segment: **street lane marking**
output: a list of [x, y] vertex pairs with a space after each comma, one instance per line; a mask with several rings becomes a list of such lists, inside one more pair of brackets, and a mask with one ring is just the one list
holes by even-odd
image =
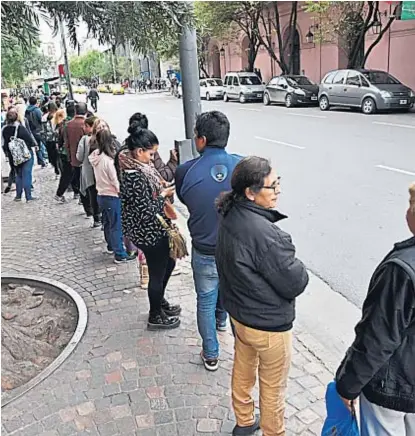
[[399, 124], [383, 122], [376, 122], [376, 121], [372, 123], [374, 124], [383, 125], [395, 127], [399, 127], [406, 128], [415, 129], [415, 125]]
[[255, 136], [255, 139], [270, 142], [289, 147], [303, 150], [305, 147], [300, 146], [284, 142], [271, 139], [267, 138], [259, 137], [260, 136]]
[[317, 118], [323, 118], [321, 119], [327, 118], [326, 116], [322, 115], [303, 114], [297, 113], [287, 113], [287, 115], [296, 116], [308, 117]]
[[261, 109], [247, 108], [237, 108], [240, 110], [253, 111], [257, 112], [261, 112]]
[[386, 166], [382, 165], [376, 165], [376, 167], [382, 169], [386, 170], [403, 174], [408, 175], [415, 176], [415, 172], [411, 172], [409, 171], [396, 168]]

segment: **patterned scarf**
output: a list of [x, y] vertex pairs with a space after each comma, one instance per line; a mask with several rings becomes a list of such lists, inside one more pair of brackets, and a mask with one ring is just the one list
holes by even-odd
[[122, 150], [119, 154], [119, 166], [120, 170], [133, 170], [140, 171], [146, 177], [150, 184], [153, 190], [158, 194], [162, 191], [163, 187], [162, 182], [163, 180], [161, 176], [154, 166], [150, 164], [145, 164], [133, 158], [129, 150]]

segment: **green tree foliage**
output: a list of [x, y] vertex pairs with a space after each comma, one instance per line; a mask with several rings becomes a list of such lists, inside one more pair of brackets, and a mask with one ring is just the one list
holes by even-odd
[[13, 87], [23, 82], [28, 75], [33, 72], [41, 73], [41, 70], [47, 68], [50, 64], [50, 59], [38, 51], [39, 43], [38, 41], [34, 41], [32, 46], [27, 48], [23, 48], [18, 40], [10, 37], [5, 45], [2, 39], [1, 58], [1, 65], [2, 83], [8, 87]]
[[155, 48], [161, 36], [167, 39], [176, 39], [182, 25], [190, 22], [192, 16], [188, 2], [172, 1], [173, 2], [158, 1], [144, 2], [140, 1], [10, 1], [6, 1], [1, 4], [2, 19], [1, 38], [11, 35], [23, 40], [28, 47], [33, 39], [39, 36], [39, 14], [46, 18], [57, 32], [60, 17], [68, 27], [72, 45], [77, 46], [76, 30], [81, 20], [86, 23], [90, 36], [98, 39], [100, 43], [115, 45], [126, 45], [129, 40], [137, 52], [145, 53]]
[[235, 39], [240, 33], [248, 37], [248, 47], [247, 51], [248, 63], [248, 70], [253, 71], [255, 61], [261, 43], [258, 37], [258, 30], [261, 13], [263, 6], [263, 2], [257, 1], [237, 1], [233, 2], [219, 1], [203, 1], [197, 2], [196, 17], [202, 22], [204, 27], [211, 37], [220, 38], [222, 41]]
[[81, 56], [72, 56], [69, 61], [69, 64], [72, 77], [77, 79], [84, 80], [89, 80], [94, 79], [102, 75], [105, 69], [107, 61], [105, 55], [96, 50], [92, 50]]
[[[208, 76], [207, 67], [208, 47], [212, 34], [212, 30], [210, 26], [210, 20], [203, 2], [195, 2], [194, 7], [194, 22], [196, 30], [199, 70]], [[170, 38], [172, 39], [159, 38], [157, 43], [156, 52], [162, 60], [172, 60], [178, 64], [179, 54], [179, 38]]]
[[[92, 50], [80, 56], [72, 56], [69, 61], [69, 65], [72, 78], [88, 83], [92, 80], [100, 80], [104, 82], [109, 82], [113, 81], [114, 69], [112, 63], [112, 53], [109, 51], [102, 53], [96, 50]], [[132, 78], [131, 61], [129, 57], [117, 55], [114, 57], [116, 74], [117, 79]], [[135, 62], [135, 76], [139, 73], [137, 64]]]
[[[307, 0], [305, 8], [307, 12], [313, 15], [316, 24], [318, 24], [318, 31], [314, 33], [316, 41], [322, 43], [326, 42], [338, 44], [345, 54], [347, 58], [347, 68], [363, 68], [370, 54], [374, 48], [381, 40], [388, 30], [396, 18], [396, 14], [399, 7], [398, 2], [390, 8], [391, 14], [386, 18], [380, 17], [380, 7], [383, 2], [375, 1], [324, 1], [316, 2]], [[382, 24], [380, 32], [369, 46], [365, 48], [365, 38], [369, 31], [378, 23]]]

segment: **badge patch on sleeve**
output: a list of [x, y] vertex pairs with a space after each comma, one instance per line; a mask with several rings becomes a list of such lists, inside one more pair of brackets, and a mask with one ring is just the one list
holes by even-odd
[[218, 182], [222, 182], [227, 179], [228, 173], [228, 168], [224, 165], [219, 165], [216, 165], [211, 168], [211, 175], [214, 180]]

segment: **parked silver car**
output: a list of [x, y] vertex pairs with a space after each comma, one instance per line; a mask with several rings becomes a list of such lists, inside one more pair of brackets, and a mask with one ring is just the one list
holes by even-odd
[[265, 86], [256, 74], [251, 72], [231, 72], [226, 74], [224, 82], [224, 94], [223, 98], [225, 102], [232, 99], [237, 99], [240, 103], [244, 103], [248, 101], [262, 101], [265, 88]]
[[330, 72], [324, 77], [319, 87], [319, 104], [321, 111], [329, 110], [330, 106], [360, 107], [364, 114], [372, 114], [379, 110], [390, 110], [395, 109], [407, 111], [413, 106], [415, 99], [415, 94], [410, 88], [404, 85], [387, 72], [376, 70], [366, 70], [368, 69], [356, 70], [344, 69]]

